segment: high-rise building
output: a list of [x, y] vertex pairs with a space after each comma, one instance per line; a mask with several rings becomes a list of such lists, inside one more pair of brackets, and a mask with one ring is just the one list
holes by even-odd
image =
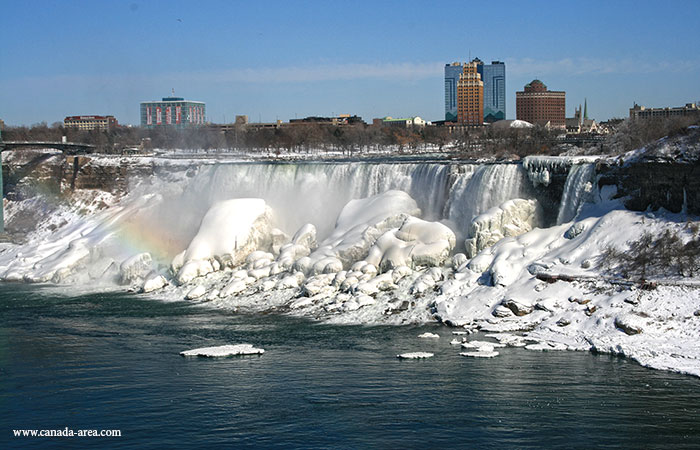
[[206, 111], [205, 102], [190, 101], [180, 97], [165, 97], [160, 101], [141, 102], [140, 107], [141, 126], [147, 128], [151, 128], [163, 126], [173, 126], [177, 128], [183, 128], [202, 125], [205, 124]]
[[484, 122], [492, 123], [506, 118], [506, 82], [505, 63], [493, 60], [491, 64], [483, 64], [482, 74], [482, 80], [484, 84]]
[[539, 80], [536, 79], [524, 86], [524, 91], [520, 91], [516, 92], [516, 119], [523, 120], [532, 123], [558, 128], [566, 128], [565, 105], [565, 91], [549, 91], [546, 85]]
[[[506, 118], [506, 94], [505, 63], [493, 60], [491, 64], [484, 64], [480, 59], [476, 58], [471, 61], [476, 64], [477, 71], [483, 84], [483, 122], [491, 123]], [[457, 85], [466, 65], [456, 62], [445, 66], [445, 121], [458, 121], [458, 101]]]
[[483, 125], [483, 96], [484, 86], [478, 71], [479, 62], [473, 61], [463, 65], [463, 69], [457, 84], [457, 98], [458, 112], [457, 119], [458, 123], [466, 125]]
[[457, 85], [463, 70], [463, 64], [456, 62], [445, 65], [445, 121], [449, 121], [452, 122], [457, 121], [458, 110], [457, 103]]

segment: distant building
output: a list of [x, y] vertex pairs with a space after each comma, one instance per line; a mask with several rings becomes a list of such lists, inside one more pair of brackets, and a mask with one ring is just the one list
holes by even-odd
[[457, 102], [457, 85], [460, 77], [463, 71], [463, 64], [456, 62], [445, 65], [445, 121], [449, 121], [456, 122], [458, 113]]
[[457, 122], [463, 125], [483, 125], [484, 108], [483, 97], [484, 85], [478, 72], [478, 68], [480, 61], [476, 60], [469, 63], [464, 64], [462, 73], [457, 84], [458, 109]]
[[334, 125], [367, 125], [360, 116], [347, 114], [342, 114], [336, 117], [326, 117], [312, 116], [300, 119], [290, 119], [288, 123], [292, 124], [307, 123], [312, 123]]
[[546, 85], [539, 80], [535, 79], [524, 87], [524, 91], [520, 91], [516, 92], [516, 119], [523, 120], [535, 124], [557, 128], [565, 128], [566, 124], [565, 109], [566, 111], [565, 98], [566, 93], [563, 91], [549, 91]]
[[85, 131], [96, 130], [107, 130], [112, 129], [118, 126], [118, 120], [113, 116], [106, 116], [91, 115], [87, 116], [69, 116], [64, 118], [64, 127], [69, 128], [74, 128]]
[[165, 97], [160, 101], [141, 102], [140, 109], [141, 126], [145, 128], [153, 128], [163, 126], [173, 126], [177, 128], [185, 128], [196, 126], [204, 125], [206, 121], [206, 107], [204, 102], [186, 100], [180, 97]]
[[388, 116], [388, 117], [373, 120], [373, 124], [376, 125], [388, 126], [405, 128], [414, 127], [422, 127], [427, 125], [430, 123], [417, 116], [408, 118], [393, 118]]
[[484, 122], [491, 123], [505, 119], [506, 115], [506, 80], [505, 63], [493, 60], [491, 64], [483, 64], [481, 73], [484, 86], [483, 103], [484, 101]]
[[[483, 98], [482, 102], [483, 114], [483, 122], [492, 123], [496, 121], [505, 119], [506, 113], [506, 90], [505, 63], [493, 60], [491, 64], [484, 64], [480, 59], [476, 58], [471, 61], [476, 64], [476, 70], [483, 84]], [[459, 79], [463, 76], [466, 64], [456, 62], [445, 65], [445, 121], [458, 121], [459, 100], [458, 89]]]
[[567, 133], [579, 134], [582, 133], [597, 133], [599, 127], [595, 120], [588, 118], [587, 105], [587, 100], [584, 101], [583, 114], [581, 105], [575, 109], [574, 117], [570, 118], [566, 118], [566, 129]]
[[629, 110], [631, 119], [656, 118], [685, 117], [700, 117], [700, 107], [695, 103], [688, 103], [683, 107], [648, 108], [636, 104]]

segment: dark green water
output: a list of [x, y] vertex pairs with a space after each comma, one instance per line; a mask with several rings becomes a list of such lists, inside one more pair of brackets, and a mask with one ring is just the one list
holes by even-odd
[[[569, 352], [538, 353], [519, 349], [503, 349], [499, 358], [481, 360], [459, 357], [459, 349], [449, 345], [452, 330], [441, 327], [385, 327], [331, 326], [276, 315], [238, 315], [182, 302], [166, 303], [124, 294], [57, 296], [54, 291], [25, 285], [0, 285], [0, 448], [54, 447], [211, 448], [528, 448], [551, 447], [582, 448], [700, 448], [700, 379], [642, 368], [631, 361], [615, 357]], [[184, 349], [247, 342], [266, 349], [264, 356], [220, 359], [184, 358], [177, 354]], [[65, 438], [13, 437], [13, 429], [120, 429], [120, 438]], [[436, 354], [429, 360], [399, 361], [394, 355], [408, 351], [429, 351]], [[442, 335], [438, 342], [415, 338], [427, 330]]]

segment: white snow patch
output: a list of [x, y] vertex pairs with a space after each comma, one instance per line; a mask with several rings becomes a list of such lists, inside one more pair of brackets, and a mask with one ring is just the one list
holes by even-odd
[[397, 358], [402, 359], [421, 359], [433, 357], [434, 355], [433, 353], [425, 352], [410, 352], [408, 353], [399, 354], [398, 353]]
[[217, 357], [223, 357], [243, 355], [261, 355], [266, 351], [260, 348], [256, 348], [250, 344], [237, 344], [235, 345], [226, 345], [220, 346], [199, 348], [180, 352], [180, 355], [185, 356]]

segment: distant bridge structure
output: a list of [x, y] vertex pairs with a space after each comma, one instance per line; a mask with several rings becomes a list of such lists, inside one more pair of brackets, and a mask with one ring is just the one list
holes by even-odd
[[25, 141], [8, 141], [4, 142], [0, 140], [0, 152], [9, 150], [26, 149], [56, 149], [70, 155], [92, 153], [96, 150], [96, 146], [94, 145], [82, 143], [62, 142]]
[[[11, 141], [3, 142], [0, 133], [0, 154], [5, 151], [9, 150], [28, 149], [57, 149], [68, 155], [74, 155], [92, 153], [96, 150], [96, 146], [90, 144], [66, 142], [65, 141], [59, 142], [25, 141]], [[4, 201], [2, 200], [4, 196], [3, 190], [2, 169], [2, 159], [0, 155], [0, 234], [5, 233], [4, 224]]]

